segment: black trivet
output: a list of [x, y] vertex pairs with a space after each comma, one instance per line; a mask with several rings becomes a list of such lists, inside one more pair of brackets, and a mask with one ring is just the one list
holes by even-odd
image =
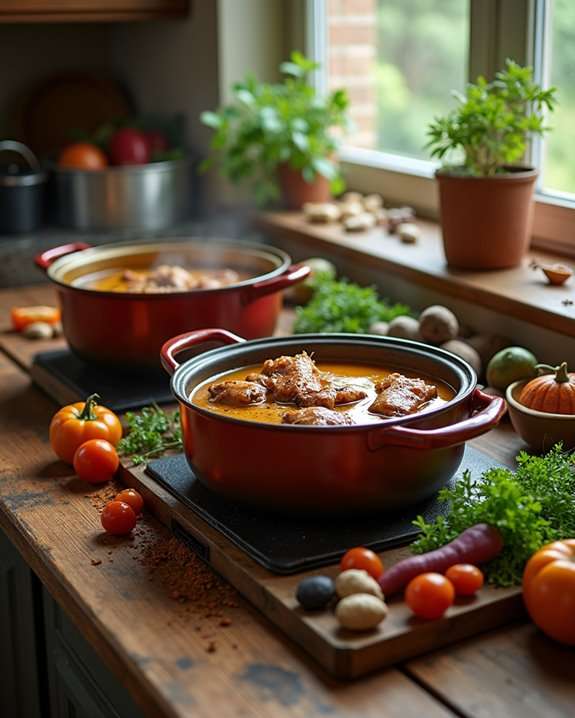
[[[412, 522], [420, 513], [429, 521], [442, 512], [442, 506], [435, 497], [421, 504], [390, 514], [382, 514], [351, 520], [343, 518], [317, 520], [312, 518], [291, 518], [245, 507], [224, 499], [204, 487], [191, 471], [183, 454], [151, 461], [146, 470], [151, 477], [215, 529], [219, 531], [265, 568], [276, 573], [287, 574], [299, 572], [335, 562], [350, 547], [361, 545], [380, 551], [408, 543], [418, 534]], [[461, 466], [449, 485], [453, 485], [466, 469], [472, 470], [474, 478], [496, 463], [486, 455], [467, 446]]]
[[103, 404], [116, 411], [139, 408], [154, 403], [163, 404], [175, 401], [170, 389], [170, 381], [168, 376], [159, 370], [157, 374], [147, 375], [116, 372], [85, 363], [68, 350], [56, 350], [38, 354], [34, 357], [31, 374], [35, 382], [41, 386], [52, 398], [61, 403], [81, 401], [91, 394], [97, 392]]

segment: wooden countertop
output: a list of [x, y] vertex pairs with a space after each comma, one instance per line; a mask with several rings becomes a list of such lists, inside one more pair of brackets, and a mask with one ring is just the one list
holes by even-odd
[[[0, 525], [44, 584], [150, 717], [301, 716], [307, 718], [326, 715], [398, 718], [443, 717], [447, 716], [549, 718], [572, 715], [575, 698], [575, 654], [545, 638], [530, 624], [518, 624], [482, 635], [352, 683], [339, 683], [326, 676], [315, 664], [244, 601], [228, 612], [232, 624], [218, 631], [216, 652], [207, 652], [205, 639], [188, 619], [187, 607], [172, 599], [134, 556], [142, 542], [154, 543], [167, 535], [164, 528], [147, 516], [133, 541], [102, 539], [98, 514], [85, 487], [72, 477], [70, 469], [55, 461], [47, 441], [47, 427], [56, 405], [31, 384], [26, 372], [27, 358], [18, 366], [6, 353], [5, 335], [0, 334], [0, 485]], [[12, 305], [54, 302], [50, 287], [0, 291], [0, 330], [8, 326], [8, 310]], [[477, 446], [499, 460], [510, 460], [520, 443], [507, 425], [476, 441]], [[31, 343], [29, 357], [40, 345]]]

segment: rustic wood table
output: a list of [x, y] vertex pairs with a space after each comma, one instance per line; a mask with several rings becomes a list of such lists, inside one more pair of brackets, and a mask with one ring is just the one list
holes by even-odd
[[[31, 383], [27, 372], [32, 355], [41, 345], [0, 333], [0, 492], [0, 526], [53, 597], [148, 717], [217, 716], [361, 716], [413, 718], [448, 716], [550, 718], [575, 715], [575, 653], [548, 640], [531, 625], [519, 622], [351, 683], [335, 682], [241, 598], [230, 613], [231, 624], [218, 632], [217, 651], [206, 651], [206, 642], [187, 619], [186, 607], [168, 595], [134, 556], [139, 541], [160, 541], [167, 531], [152, 518], [145, 517], [133, 542], [120, 541], [113, 545], [102, 543], [98, 512], [64, 464], [55, 462], [47, 440], [47, 428], [56, 405]], [[9, 308], [14, 305], [55, 303], [51, 288], [40, 286], [0, 292], [0, 329], [7, 330]], [[474, 443], [498, 460], [510, 461], [520, 445], [508, 424]], [[13, 350], [15, 341], [22, 341], [16, 363]], [[43, 350], [60, 342], [42, 343]]]

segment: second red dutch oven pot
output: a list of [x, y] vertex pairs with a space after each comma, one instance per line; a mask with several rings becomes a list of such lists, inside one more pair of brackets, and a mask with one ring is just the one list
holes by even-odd
[[[477, 389], [475, 372], [467, 363], [457, 357], [437, 348], [395, 338], [351, 335], [304, 335], [246, 342], [241, 338], [220, 328], [183, 334], [168, 341], [162, 349], [162, 363], [172, 377], [172, 389], [180, 404], [186, 457], [195, 474], [209, 488], [231, 499], [264, 507], [278, 512], [352, 515], [363, 512], [396, 510], [426, 499], [447, 483], [460, 465], [465, 442], [488, 431], [497, 424], [506, 409], [502, 398], [488, 396]], [[379, 425], [321, 427], [265, 424], [239, 420], [199, 408], [190, 401], [190, 394], [198, 384], [221, 372], [259, 363], [282, 354], [293, 354], [306, 348], [319, 361], [350, 361], [398, 367], [450, 381], [456, 390], [455, 397], [438, 409], [419, 415], [391, 419]], [[207, 352], [180, 365], [177, 359], [178, 354], [206, 341], [216, 341], [230, 345]]]
[[[180, 243], [183, 253], [192, 247], [195, 253], [205, 251], [207, 256], [217, 248], [235, 253], [243, 261], [252, 253], [255, 261], [259, 255], [270, 257], [269, 270], [261, 277], [256, 276], [240, 283], [217, 289], [151, 294], [124, 293], [89, 289], [68, 282], [65, 277], [77, 274], [84, 258], [87, 272], [112, 250], [117, 252], [123, 245], [109, 245], [93, 248], [83, 243], [68, 244], [48, 250], [36, 257], [36, 263], [55, 284], [61, 307], [64, 334], [72, 350], [83, 359], [89, 362], [132, 371], [143, 370], [159, 370], [159, 353], [162, 345], [168, 338], [185, 331], [212, 326], [222, 326], [250, 338], [273, 335], [282, 304], [282, 291], [305, 279], [310, 273], [309, 267], [292, 265], [288, 256], [275, 248], [244, 243], [200, 243], [189, 240]], [[152, 244], [126, 245], [123, 266], [129, 261], [131, 248], [151, 248]], [[158, 253], [165, 251], [166, 243], [157, 243]], [[70, 261], [69, 255], [79, 252], [83, 255]], [[168, 246], [173, 248], [177, 244], [173, 242]]]

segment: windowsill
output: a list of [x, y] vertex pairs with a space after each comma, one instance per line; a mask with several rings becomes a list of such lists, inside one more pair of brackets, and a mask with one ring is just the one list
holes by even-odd
[[564, 262], [558, 255], [538, 250], [532, 251], [522, 266], [514, 269], [483, 272], [465, 272], [448, 268], [444, 258], [439, 224], [418, 219], [423, 235], [416, 245], [406, 245], [379, 228], [360, 234], [348, 234], [338, 225], [320, 225], [307, 223], [298, 212], [271, 212], [258, 215], [258, 227], [269, 235], [296, 242], [312, 256], [323, 250], [333, 256], [349, 259], [368, 267], [390, 272], [416, 284], [568, 336], [575, 337], [575, 306], [561, 303], [566, 299], [575, 301], [575, 279], [571, 279], [562, 287], [549, 286], [541, 272], [532, 270], [528, 265], [532, 259], [542, 263]]

